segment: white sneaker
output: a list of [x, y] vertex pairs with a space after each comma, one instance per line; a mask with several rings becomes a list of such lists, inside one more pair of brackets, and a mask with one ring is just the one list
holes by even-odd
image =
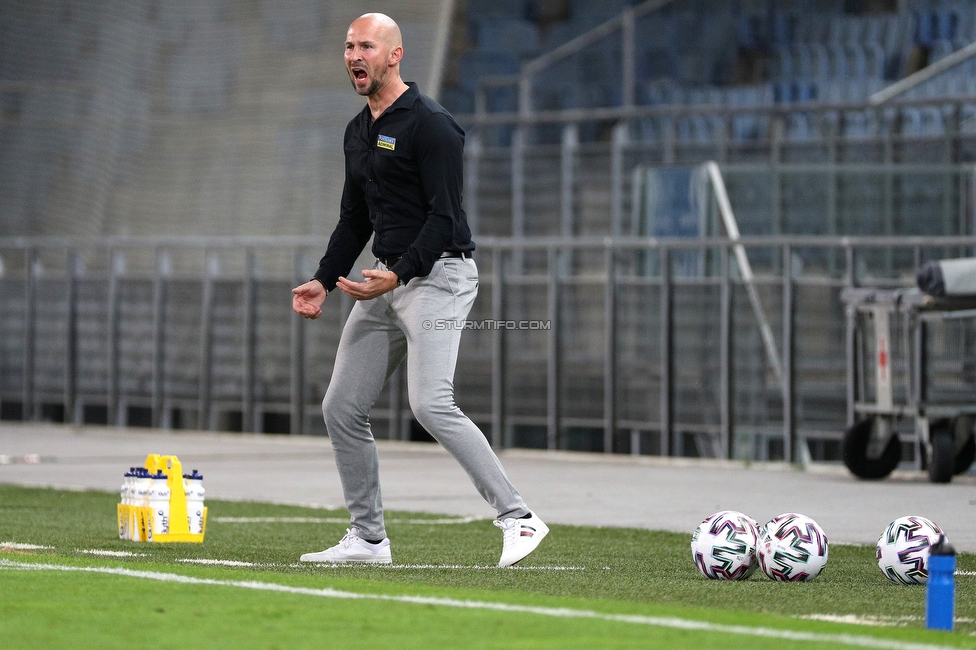
[[530, 517], [522, 519], [508, 518], [500, 521], [495, 519], [494, 524], [503, 530], [503, 550], [498, 567], [509, 567], [519, 562], [536, 549], [539, 544], [549, 532], [548, 526], [534, 513], [530, 513]]
[[347, 529], [347, 533], [337, 545], [320, 552], [303, 554], [300, 558], [300, 562], [339, 563], [363, 563], [392, 564], [392, 559], [389, 539], [385, 538], [381, 542], [374, 544], [363, 540], [359, 537], [357, 529]]

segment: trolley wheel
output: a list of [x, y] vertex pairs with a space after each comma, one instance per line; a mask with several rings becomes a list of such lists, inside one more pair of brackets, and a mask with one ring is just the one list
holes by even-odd
[[975, 418], [971, 415], [960, 415], [952, 420], [951, 429], [954, 435], [954, 440], [958, 450], [955, 455], [954, 474], [958, 475], [966, 472], [976, 459], [976, 438], [973, 430]]
[[931, 453], [928, 464], [928, 472], [931, 483], [949, 483], [954, 473], [956, 456], [955, 451], [954, 437], [947, 421], [931, 422], [929, 436], [931, 449]]
[[896, 433], [892, 435], [882, 454], [877, 458], [868, 458], [867, 451], [877, 419], [872, 417], [856, 423], [845, 432], [842, 444], [843, 461], [846, 467], [856, 476], [863, 479], [879, 479], [887, 477], [895, 468], [901, 460], [901, 443]]
[[955, 460], [954, 474], [957, 475], [965, 473], [976, 459], [976, 439], [971, 433], [967, 439], [962, 448], [956, 455]]

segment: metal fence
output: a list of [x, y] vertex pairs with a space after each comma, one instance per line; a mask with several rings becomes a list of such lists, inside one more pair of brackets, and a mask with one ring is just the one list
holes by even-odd
[[[917, 261], [973, 254], [976, 237], [768, 237], [745, 237], [735, 243], [725, 238], [479, 238], [476, 259], [481, 271], [481, 294], [466, 325], [456, 379], [458, 404], [482, 427], [494, 446], [750, 459], [829, 460], [839, 456], [838, 438], [847, 424], [845, 322], [839, 291], [853, 285], [903, 286], [912, 282], [910, 270], [893, 274], [884, 261], [903, 254]], [[0, 241], [0, 416], [7, 418], [304, 434], [324, 434], [318, 406], [329, 380], [338, 334], [352, 301], [329, 299], [321, 319], [307, 322], [290, 312], [290, 288], [310, 276], [327, 241], [303, 239], [9, 239]], [[931, 352], [933, 382], [947, 382], [976, 394], [971, 371], [976, 353], [971, 326], [942, 335]], [[396, 374], [371, 415], [376, 437], [411, 440], [426, 436], [410, 416], [403, 377]], [[736, 255], [737, 244], [751, 259], [751, 278], [781, 358], [782, 379], [774, 372]], [[681, 258], [699, 254], [701, 272], [689, 273]]]

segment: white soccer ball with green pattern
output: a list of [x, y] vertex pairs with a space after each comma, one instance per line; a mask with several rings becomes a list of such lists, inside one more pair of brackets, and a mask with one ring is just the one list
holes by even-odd
[[797, 513], [785, 513], [769, 521], [760, 531], [758, 550], [759, 565], [764, 574], [772, 580], [784, 582], [804, 582], [813, 580], [821, 573], [828, 560], [828, 541], [823, 529], [810, 517]]
[[897, 584], [927, 584], [929, 575], [928, 564], [931, 546], [935, 544], [944, 533], [940, 527], [929, 519], [919, 516], [903, 516], [891, 522], [879, 539], [877, 546], [877, 559], [879, 568], [888, 579]]
[[721, 580], [743, 580], [753, 574], [757, 568], [756, 549], [758, 538], [758, 524], [750, 517], [736, 511], [720, 511], [705, 519], [694, 532], [691, 543], [692, 556], [696, 567], [701, 574], [710, 579]]

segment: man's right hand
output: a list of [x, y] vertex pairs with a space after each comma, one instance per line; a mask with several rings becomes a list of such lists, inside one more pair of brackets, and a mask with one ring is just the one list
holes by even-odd
[[327, 297], [327, 293], [322, 283], [317, 280], [312, 280], [293, 289], [293, 310], [300, 315], [309, 319], [315, 319], [322, 315], [321, 306]]

